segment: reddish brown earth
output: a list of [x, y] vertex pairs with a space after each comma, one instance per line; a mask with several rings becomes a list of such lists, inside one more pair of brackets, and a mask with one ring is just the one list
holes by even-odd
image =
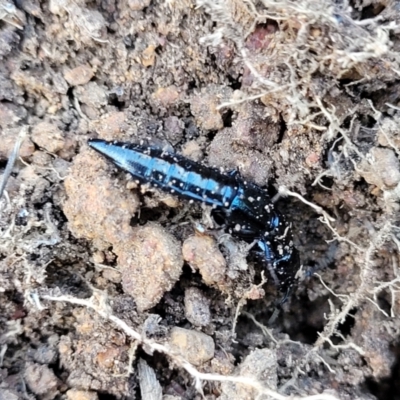
[[[160, 0], [99, 1], [67, 0], [0, 0], [0, 175], [4, 170], [21, 132], [27, 132], [0, 203], [0, 400], [37, 399], [99, 400], [120, 399], [301, 399], [399, 399], [400, 272], [399, 267], [400, 128], [399, 51], [400, 2], [383, 0], [320, 1]], [[229, 170], [238, 169], [244, 178], [266, 188], [271, 196], [283, 192], [276, 205], [293, 224], [294, 241], [302, 259], [296, 287], [286, 305], [277, 308], [280, 295], [260, 262], [246, 257], [249, 245], [228, 236], [210, 216], [210, 211], [135, 182], [88, 147], [88, 138], [137, 142], [144, 139], [157, 146], [167, 146], [195, 161]]]

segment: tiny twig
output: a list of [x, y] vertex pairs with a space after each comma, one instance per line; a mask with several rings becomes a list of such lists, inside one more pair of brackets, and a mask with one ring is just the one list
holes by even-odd
[[19, 154], [20, 148], [24, 139], [25, 139], [28, 129], [25, 125], [21, 130], [14, 145], [14, 147], [9, 157], [0, 185], [0, 200], [2, 196], [8, 180], [10, 176], [16, 160]]

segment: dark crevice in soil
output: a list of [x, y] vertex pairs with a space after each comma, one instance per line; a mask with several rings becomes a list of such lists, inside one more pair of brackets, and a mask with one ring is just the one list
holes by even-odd
[[320, 181], [322, 185], [328, 188], [332, 188], [334, 184], [334, 179], [330, 177], [326, 177], [326, 176], [322, 178], [321, 177]]
[[123, 42], [127, 50], [133, 51], [135, 48], [136, 35], [127, 34], [123, 39]]
[[382, 4], [374, 4], [363, 8], [363, 9], [361, 13], [361, 20], [372, 18], [373, 18], [379, 15], [386, 7]]
[[[362, 129], [361, 130], [364, 134], [367, 132], [368, 132], [368, 136], [375, 136], [377, 120], [370, 115], [363, 115], [361, 121], [362, 125]], [[367, 130], [366, 128], [372, 128]]]
[[[142, 206], [139, 211], [132, 216], [131, 221], [131, 226], [144, 225], [151, 221], [157, 222], [163, 225], [171, 220], [179, 211], [162, 204], [158, 205], [160, 206], [149, 208], [151, 207]], [[154, 193], [150, 192], [146, 192], [145, 196], [148, 200], [154, 197]]]
[[285, 133], [287, 130], [287, 125], [282, 116], [281, 114], [280, 117], [280, 128], [278, 137], [276, 143], [278, 144], [282, 143], [282, 141], [284, 137]]
[[215, 54], [209, 52], [207, 53], [208, 55], [208, 60], [207, 60], [210, 65], [212, 68], [216, 68], [217, 64], [216, 62], [216, 58]]
[[227, 75], [227, 78], [229, 82], [229, 87], [230, 87], [234, 90], [240, 90], [242, 85], [241, 78], [241, 74], [238, 78], [234, 78], [230, 75]]
[[75, 104], [74, 103], [75, 98], [74, 93], [73, 94], [74, 89], [73, 87], [69, 87], [67, 91], [66, 95], [68, 98], [71, 105]]
[[187, 140], [191, 140], [199, 135], [199, 131], [192, 117], [187, 117], [182, 119], [185, 124], [185, 137]]
[[113, 35], [117, 32], [116, 31], [115, 27], [111, 25], [112, 26], [108, 25], [106, 28], [108, 34]]
[[391, 313], [391, 302], [390, 295], [387, 294], [389, 293], [382, 292], [377, 298], [377, 302], [380, 308], [388, 315], [392, 314]]
[[[293, 315], [297, 315], [297, 324], [292, 324], [287, 328], [282, 327], [282, 331], [288, 334], [292, 340], [298, 341], [302, 343], [312, 345], [318, 338], [318, 332], [322, 332], [324, 321], [323, 315], [326, 310], [325, 305], [320, 298], [317, 302], [311, 302], [305, 295], [300, 297], [301, 305], [301, 309], [298, 309], [298, 304], [293, 303], [297, 300], [293, 298], [290, 311], [281, 315], [283, 327], [285, 324], [285, 320], [290, 321], [293, 317]], [[312, 312], [307, 312], [307, 310], [312, 310]]]
[[345, 337], [349, 335], [350, 335], [351, 331], [355, 324], [355, 314], [357, 313], [357, 309], [351, 309], [349, 313], [345, 320], [342, 324], [338, 325], [337, 330]]
[[117, 108], [120, 112], [121, 111], [126, 108], [127, 108], [126, 103], [125, 101], [120, 101], [118, 98], [117, 94], [113, 93], [110, 93], [108, 97], [108, 104], [113, 106]]
[[222, 115], [222, 117], [224, 125], [225, 128], [230, 127], [232, 127], [232, 121], [233, 111], [229, 109], [227, 109]]
[[86, 282], [82, 276], [78, 273], [74, 272], [74, 268], [77, 268], [73, 265], [68, 266], [66, 265], [61, 269], [59, 262], [55, 261], [48, 265], [46, 271], [47, 273], [46, 282], [49, 288], [59, 288], [64, 294], [68, 294], [77, 296], [83, 298], [91, 296], [92, 290], [88, 287]]
[[366, 193], [368, 193], [369, 189], [369, 185], [364, 179], [360, 179], [362, 180], [356, 181], [353, 183], [353, 187], [355, 192]]
[[217, 135], [218, 131], [217, 131], [211, 130], [213, 131], [208, 131], [207, 133], [207, 137], [210, 142], [213, 140], [216, 135]]
[[372, 394], [379, 400], [400, 400], [400, 343], [399, 343], [391, 349], [396, 356], [396, 361], [393, 366], [391, 370], [391, 375], [382, 379], [377, 381], [377, 380], [371, 377], [365, 381], [365, 385], [367, 386], [367, 390]]
[[117, 400], [118, 398], [118, 397], [108, 393], [104, 393], [98, 392], [98, 399], [101, 400]]
[[159, 56], [162, 55], [163, 51], [163, 48], [161, 46], [157, 46], [155, 49], [155, 53]]
[[347, 85], [354, 82], [352, 79], [344, 78], [338, 80], [339, 86], [342, 89]]
[[189, 92], [190, 92], [197, 88], [197, 83], [195, 79], [192, 79], [194, 80], [189, 81], [187, 85], [188, 91]]

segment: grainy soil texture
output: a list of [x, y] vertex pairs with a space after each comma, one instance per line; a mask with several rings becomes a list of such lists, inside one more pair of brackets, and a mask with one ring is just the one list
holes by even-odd
[[[399, 0], [0, 0], [0, 321], [0, 400], [230, 399], [377, 400], [400, 399], [400, 16]], [[248, 238], [230, 234], [225, 225], [233, 220], [231, 214], [182, 199], [137, 181], [87, 145], [90, 138], [149, 144], [213, 168], [264, 188], [266, 205], [272, 204], [290, 224], [300, 261], [295, 267], [296, 283], [285, 303], [272, 269]]]

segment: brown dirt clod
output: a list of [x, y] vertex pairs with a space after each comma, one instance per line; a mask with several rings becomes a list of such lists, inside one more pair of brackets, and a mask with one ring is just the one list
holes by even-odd
[[217, 285], [223, 288], [225, 280], [226, 268], [227, 268], [225, 259], [216, 244], [215, 240], [208, 236], [190, 236], [183, 244], [182, 249], [183, 257], [190, 265], [199, 270], [205, 283], [208, 285]]
[[179, 278], [183, 266], [183, 262], [180, 243], [170, 234], [160, 226], [155, 224], [147, 224], [146, 226], [133, 228], [132, 233], [128, 241], [115, 243], [115, 251], [118, 256], [118, 264], [122, 274], [122, 284], [125, 292], [129, 294], [134, 298], [138, 308], [141, 311], [147, 310], [157, 304], [165, 292], [170, 290]]

